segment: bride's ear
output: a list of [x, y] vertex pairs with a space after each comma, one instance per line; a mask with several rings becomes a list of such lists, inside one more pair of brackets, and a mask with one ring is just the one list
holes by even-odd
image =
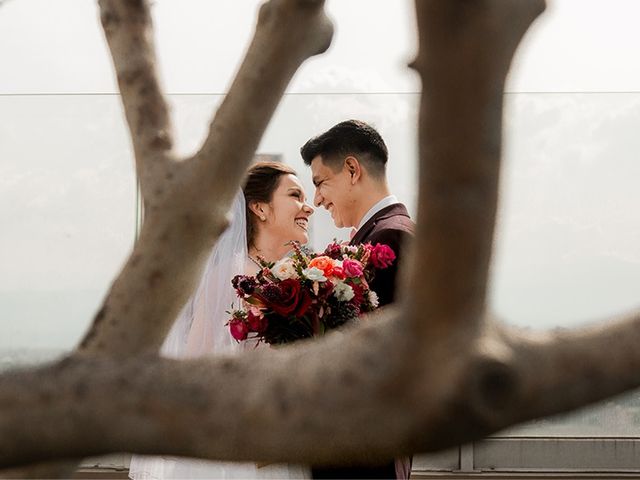
[[251, 211], [256, 215], [259, 220], [263, 222], [266, 221], [267, 215], [266, 206], [264, 203], [256, 201], [251, 201], [248, 206]]
[[347, 171], [351, 178], [350, 181], [351, 184], [354, 185], [362, 175], [362, 171], [360, 163], [356, 157], [352, 156], [347, 156], [344, 161], [344, 167]]

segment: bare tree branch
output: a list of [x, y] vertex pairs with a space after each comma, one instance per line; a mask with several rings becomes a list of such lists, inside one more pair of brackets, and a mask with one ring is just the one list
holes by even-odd
[[[91, 327], [78, 348], [80, 354], [107, 352], [117, 355], [158, 351], [174, 319], [194, 288], [206, 256], [228, 223], [226, 216], [232, 199], [271, 116], [291, 77], [305, 59], [326, 49], [330, 42], [333, 29], [323, 10], [324, 2], [319, 0], [273, 0], [263, 5], [255, 36], [236, 80], [222, 106], [203, 150], [191, 161], [181, 162], [174, 157], [171, 121], [168, 107], [158, 82], [149, 4], [144, 0], [99, 0], [101, 20], [112, 56], [136, 158], [136, 169], [145, 206], [145, 222], [133, 252], [112, 285]], [[18, 472], [20, 476], [64, 476], [75, 467], [72, 463], [57, 462]], [[244, 90], [254, 92], [253, 96], [244, 97]], [[287, 42], [297, 40], [294, 48]]]
[[[635, 315], [614, 325], [591, 327], [554, 335], [529, 333], [489, 324], [481, 338], [471, 344], [466, 340], [449, 341], [424, 355], [428, 361], [418, 365], [408, 392], [400, 396], [391, 378], [406, 366], [393, 355], [381, 356], [380, 351], [390, 352], [399, 345], [398, 323], [403, 320], [387, 315], [364, 327], [328, 336], [323, 342], [305, 342], [284, 350], [254, 351], [236, 358], [205, 358], [182, 361], [160, 359], [152, 355], [118, 360], [111, 357], [71, 357], [55, 365], [0, 376], [0, 465], [5, 466], [82, 454], [93, 455], [123, 450], [229, 460], [297, 461], [315, 463], [370, 461], [401, 453], [436, 450], [477, 439], [518, 422], [544, 415], [564, 412], [639, 385], [640, 356], [637, 352], [640, 316]], [[199, 428], [193, 428], [194, 414], [199, 420]], [[451, 352], [460, 352], [454, 362]]]
[[226, 193], [221, 187], [225, 182], [239, 183], [280, 100], [291, 78], [304, 60], [310, 56], [324, 52], [329, 46], [333, 32], [333, 26], [323, 10], [324, 0], [283, 0], [264, 3], [260, 9], [255, 35], [232, 85], [210, 126], [208, 137], [194, 159], [197, 164], [194, 171], [206, 182], [216, 187], [209, 190], [208, 200], [219, 203], [220, 195]]
[[[519, 40], [544, 7], [543, 0], [417, 1], [421, 48], [415, 64], [425, 85], [420, 114], [420, 188], [417, 242], [400, 304], [362, 319], [365, 325], [281, 350], [257, 351], [233, 358], [207, 358], [179, 361], [158, 358], [156, 353], [169, 326], [193, 285], [202, 259], [224, 226], [223, 213], [289, 78], [303, 59], [326, 48], [331, 30], [318, 0], [273, 0], [261, 10], [254, 42], [199, 154], [159, 176], [150, 168], [147, 192], [148, 215], [138, 246], [112, 289], [79, 354], [39, 369], [5, 372], [0, 377], [0, 467], [117, 451], [195, 456], [214, 459], [311, 462], [315, 464], [372, 461], [398, 454], [435, 450], [473, 440], [520, 421], [571, 409], [640, 385], [638, 343], [640, 317], [636, 314], [612, 324], [560, 332], [532, 333], [510, 328], [486, 318], [485, 301], [498, 189], [503, 87], [511, 59]], [[202, 190], [221, 199], [214, 214], [202, 205]], [[151, 132], [162, 130], [157, 122], [144, 123]], [[134, 18], [148, 23], [148, 13]], [[145, 162], [154, 155], [143, 155], [137, 160]]]
[[[354, 332], [346, 349], [343, 334], [333, 335], [324, 342], [307, 342], [279, 351], [253, 351], [236, 358], [206, 358], [184, 361], [160, 359], [153, 355], [119, 360], [109, 356], [71, 357], [61, 363], [30, 372], [0, 376], [0, 404], [4, 405], [0, 428], [0, 465], [78, 455], [93, 455], [115, 450], [143, 453], [165, 453], [213, 458], [277, 461], [293, 459], [316, 462], [370, 460], [394, 451], [404, 440], [399, 436], [416, 418], [382, 380], [401, 364], [390, 364], [376, 352], [391, 346], [388, 335], [396, 326], [387, 322], [388, 328], [364, 328]], [[359, 427], [377, 413], [385, 413], [366, 433]], [[198, 428], [182, 428], [194, 415], [198, 416]], [[364, 374], [356, 368], [364, 362], [371, 364], [370, 372]]]
[[67, 460], [59, 460], [40, 463], [31, 463], [27, 466], [11, 469], [0, 470], [0, 478], [7, 479], [33, 479], [56, 478], [71, 478], [78, 463]]
[[616, 395], [640, 385], [640, 357], [637, 346], [640, 339], [640, 312], [636, 311], [619, 318], [576, 329], [541, 333], [521, 331], [512, 328], [502, 328], [496, 343], [502, 342], [502, 355], [497, 360], [496, 366], [504, 377], [504, 385], [508, 385], [499, 401], [500, 408], [494, 409], [499, 412], [501, 425], [492, 424], [492, 430], [528, 420], [570, 410]]
[[502, 0], [477, 2], [420, 0], [416, 2], [419, 31], [419, 53], [414, 65], [421, 75], [423, 87], [420, 110], [420, 195], [415, 248], [420, 253], [412, 263], [416, 272], [413, 281], [423, 286], [421, 295], [412, 295], [411, 307], [417, 319], [424, 314], [431, 321], [421, 322], [422, 328], [461, 328], [458, 322], [463, 321], [469, 329], [483, 317], [496, 211], [501, 149], [503, 87], [514, 51], [530, 24], [544, 10], [544, 0], [517, 2]]
[[[268, 122], [291, 77], [305, 59], [326, 49], [330, 43], [332, 28], [323, 11], [323, 1], [271, 0], [262, 7], [255, 35], [238, 75], [217, 115], [203, 149], [191, 161], [179, 162], [168, 159], [164, 169], [141, 169], [149, 173], [141, 181], [145, 206], [145, 222], [133, 253], [112, 287], [90, 330], [81, 343], [80, 351], [108, 351], [115, 354], [131, 354], [143, 351], [154, 352], [158, 350], [172, 322], [194, 288], [206, 256], [227, 224], [226, 214]], [[136, 153], [138, 165], [150, 165], [157, 161], [158, 143], [153, 140], [169, 120], [161, 93], [155, 80], [155, 64], [152, 53], [150, 16], [145, 1], [101, 0], [102, 20], [111, 49], [134, 144], [142, 145]]]
[[101, 20], [104, 32], [111, 52], [126, 117], [130, 129], [136, 160], [137, 173], [145, 199], [149, 196], [148, 191], [153, 182], [148, 177], [158, 176], [157, 170], [163, 171], [167, 168], [173, 148], [173, 137], [169, 109], [159, 84], [153, 40], [153, 30], [149, 6], [145, 1], [109, 0], [99, 0]]

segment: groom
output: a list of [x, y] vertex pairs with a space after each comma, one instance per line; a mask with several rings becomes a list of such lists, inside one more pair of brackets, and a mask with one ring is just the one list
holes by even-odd
[[[370, 125], [358, 120], [348, 120], [337, 124], [326, 132], [309, 140], [301, 149], [301, 154], [306, 165], [311, 167], [315, 193], [314, 202], [316, 206], [321, 206], [329, 211], [336, 227], [352, 227], [351, 245], [363, 243], [381, 243], [389, 245], [398, 256], [392, 266], [377, 273], [370, 286], [378, 295], [381, 306], [392, 303], [395, 297], [396, 276], [403, 245], [413, 234], [415, 224], [410, 218], [405, 206], [390, 192], [386, 178], [387, 148], [380, 134]], [[368, 479], [407, 479], [410, 472], [410, 458], [403, 458], [373, 467], [312, 468], [313, 478]]]

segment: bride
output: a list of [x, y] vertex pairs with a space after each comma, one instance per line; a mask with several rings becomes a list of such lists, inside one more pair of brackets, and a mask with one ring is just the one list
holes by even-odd
[[[275, 162], [258, 162], [249, 169], [243, 191], [236, 196], [232, 210], [233, 219], [230, 226], [219, 239], [208, 260], [198, 288], [180, 313], [161, 349], [162, 356], [177, 358], [195, 357], [208, 354], [238, 354], [247, 346], [234, 342], [226, 326], [229, 306], [238, 300], [231, 286], [231, 278], [240, 273], [253, 275], [258, 272], [257, 256], [274, 263], [290, 251], [289, 241], [295, 240], [303, 244], [308, 242], [308, 218], [314, 211], [306, 202], [304, 190], [293, 169], [283, 164]], [[214, 462], [183, 458], [133, 455], [128, 476], [135, 480], [158, 479], [217, 478], [224, 479], [311, 478], [310, 468], [298, 465], [274, 464], [259, 467], [256, 463]]]

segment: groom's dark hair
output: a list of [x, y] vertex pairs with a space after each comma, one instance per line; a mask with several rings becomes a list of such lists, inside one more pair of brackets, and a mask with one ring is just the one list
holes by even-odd
[[381, 136], [373, 127], [362, 121], [356, 120], [347, 120], [337, 124], [324, 133], [310, 139], [301, 147], [300, 152], [305, 164], [310, 166], [313, 159], [320, 155], [323, 163], [338, 172], [343, 166], [344, 158], [349, 155], [354, 155], [363, 163], [372, 176], [379, 179], [384, 177], [388, 158], [388, 151], [385, 143]]

